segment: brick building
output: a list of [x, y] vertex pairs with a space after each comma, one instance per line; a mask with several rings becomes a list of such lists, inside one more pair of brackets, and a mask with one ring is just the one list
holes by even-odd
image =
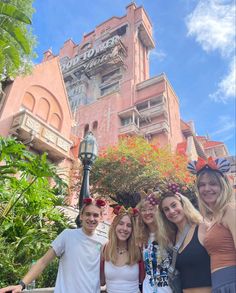
[[[154, 47], [152, 25], [148, 15], [143, 7], [138, 7], [133, 2], [126, 7], [126, 14], [120, 18], [114, 16], [100, 24], [91, 32], [83, 36], [80, 44], [75, 44], [71, 39], [65, 42], [58, 55], [54, 55], [50, 50], [44, 53], [43, 61], [34, 68], [31, 75], [24, 77], [19, 77], [4, 86], [3, 91], [0, 95], [0, 136], [15, 135], [34, 152], [48, 152], [49, 159], [64, 169], [67, 176], [77, 158], [79, 141], [88, 131], [92, 131], [96, 137], [100, 148], [116, 143], [121, 135], [141, 135], [151, 142], [162, 146], [169, 145], [172, 150], [187, 154], [190, 159], [194, 159], [198, 156], [228, 156], [227, 148], [223, 142], [214, 142], [203, 136], [197, 136], [195, 132], [193, 122], [185, 123], [180, 116], [180, 106], [179, 99], [165, 74], [149, 77], [149, 53]], [[70, 203], [75, 203], [73, 198]]]

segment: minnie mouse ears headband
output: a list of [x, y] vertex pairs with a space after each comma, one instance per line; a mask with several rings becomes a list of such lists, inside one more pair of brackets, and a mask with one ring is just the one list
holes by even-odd
[[211, 157], [207, 158], [206, 160], [200, 157], [199, 157], [197, 161], [192, 161], [188, 163], [187, 169], [193, 174], [198, 176], [201, 171], [209, 169], [207, 170], [210, 170], [215, 171], [221, 173], [222, 175], [227, 172], [228, 172], [230, 168], [230, 164], [226, 159], [222, 158], [215, 159], [215, 160]]
[[106, 204], [106, 202], [104, 200], [100, 199], [84, 198], [83, 201], [84, 205], [88, 205], [93, 204], [101, 208], [102, 206], [103, 208]]
[[148, 191], [147, 192], [143, 191], [140, 192], [141, 198], [142, 198], [146, 201], [151, 205], [154, 206], [159, 204], [159, 198], [158, 193], [153, 191], [152, 189], [148, 189]]
[[128, 214], [132, 217], [136, 217], [137, 216], [139, 212], [138, 213], [138, 209], [129, 207], [127, 210], [124, 206], [116, 205], [118, 206], [114, 207], [113, 212], [115, 215]]

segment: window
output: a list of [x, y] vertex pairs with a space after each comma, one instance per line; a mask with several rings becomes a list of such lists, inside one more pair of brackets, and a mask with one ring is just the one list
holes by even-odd
[[94, 121], [92, 125], [93, 132], [94, 131], [96, 131], [98, 127], [98, 122], [96, 121]]
[[115, 70], [110, 72], [109, 73], [102, 76], [101, 81], [102, 83], [106, 82], [110, 79], [114, 79], [115, 77], [120, 78], [117, 76], [120, 72], [120, 68], [119, 68]]
[[150, 107], [156, 106], [157, 105], [161, 103], [162, 103], [162, 98], [158, 97], [160, 98], [155, 98], [150, 100]]
[[121, 118], [121, 125], [124, 126], [128, 125], [132, 123], [132, 117], [131, 116], [129, 117]]
[[113, 92], [119, 90], [119, 82], [115, 82], [117, 83], [114, 83], [110, 85], [106, 86], [102, 88], [101, 89], [101, 96], [104, 96], [105, 95]]
[[137, 103], [137, 107], [136, 105], [138, 111], [140, 111], [148, 108], [148, 101], [145, 101], [145, 102], [138, 104]]
[[84, 128], [84, 137], [85, 137], [89, 130], [89, 124], [86, 124]]

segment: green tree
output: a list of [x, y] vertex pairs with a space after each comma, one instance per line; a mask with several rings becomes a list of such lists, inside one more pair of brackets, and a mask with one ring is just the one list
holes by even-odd
[[91, 176], [91, 181], [92, 191], [111, 198], [117, 202], [129, 206], [135, 206], [140, 199], [140, 192], [161, 187], [165, 184], [173, 182], [177, 183], [186, 190], [186, 193], [192, 189], [193, 178], [188, 172], [186, 168], [187, 162], [187, 157], [182, 155], [172, 153], [168, 147], [161, 148], [149, 143], [141, 137], [125, 137], [120, 139], [117, 145], [109, 147], [101, 152], [92, 169]]
[[[56, 173], [56, 168], [47, 162], [46, 155], [38, 156], [26, 150], [24, 145], [11, 138], [0, 138], [0, 260], [0, 287], [5, 285], [14, 283], [22, 277], [29, 268], [32, 259], [37, 259], [43, 255], [49, 247], [50, 242], [67, 226], [67, 221], [56, 207], [62, 203], [58, 194], [65, 186]], [[38, 281], [36, 285], [45, 287], [54, 285], [57, 264], [53, 263], [48, 269], [50, 273], [50, 279], [46, 271]], [[53, 270], [54, 277], [51, 273]]]
[[31, 23], [31, 19], [33, 12], [32, 4], [33, 0], [0, 0], [0, 82], [4, 81], [9, 77], [15, 77], [16, 75], [26, 73], [30, 69], [32, 64], [31, 60], [34, 55], [33, 52], [33, 48], [35, 44], [35, 40], [29, 26]]

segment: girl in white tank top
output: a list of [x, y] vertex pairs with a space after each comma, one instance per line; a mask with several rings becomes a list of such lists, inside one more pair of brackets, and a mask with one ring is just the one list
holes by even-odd
[[127, 210], [123, 207], [117, 206], [114, 210], [115, 215], [109, 231], [109, 241], [104, 247], [101, 259], [101, 283], [102, 285], [106, 284], [107, 293], [139, 293], [139, 261], [141, 260], [141, 256], [139, 248], [135, 243], [134, 230], [134, 226], [135, 217], [137, 214], [137, 210], [130, 208]]

